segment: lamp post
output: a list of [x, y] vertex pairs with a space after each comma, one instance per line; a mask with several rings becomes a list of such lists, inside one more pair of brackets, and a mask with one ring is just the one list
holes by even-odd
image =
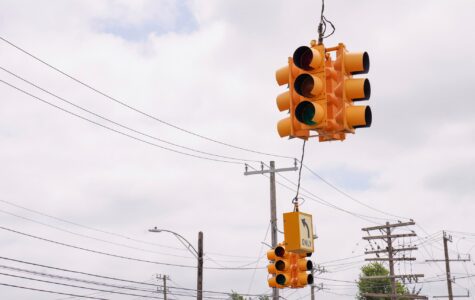
[[181, 235], [173, 231], [165, 229], [158, 229], [156, 226], [152, 229], [147, 230], [150, 232], [167, 232], [173, 234], [197, 259], [198, 264], [197, 271], [197, 300], [202, 300], [202, 295], [203, 287], [202, 289], [203, 277], [203, 233], [200, 231], [198, 234], [198, 250], [196, 250], [190, 242]]

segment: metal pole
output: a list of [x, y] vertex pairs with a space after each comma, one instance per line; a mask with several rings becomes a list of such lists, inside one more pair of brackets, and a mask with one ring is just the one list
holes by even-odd
[[202, 296], [203, 290], [203, 286], [202, 288], [203, 280], [203, 232], [200, 231], [198, 235], [198, 264], [197, 285], [197, 300], [202, 300], [203, 294]]
[[387, 234], [388, 254], [388, 258], [390, 270], [391, 294], [391, 300], [397, 300], [396, 291], [396, 282], [394, 270], [393, 250], [391, 236], [391, 227], [389, 227], [389, 222], [386, 222], [386, 226], [388, 226], [386, 230]]
[[[275, 161], [270, 161], [269, 175], [270, 181], [270, 211], [271, 219], [270, 217], [271, 227], [271, 244], [273, 248], [277, 246], [277, 228], [276, 205], [276, 197], [275, 174]], [[279, 291], [277, 288], [273, 288], [273, 300], [279, 300]]]
[[449, 260], [448, 247], [447, 243], [449, 239], [449, 237], [448, 239], [445, 231], [443, 233], [444, 250], [445, 256], [446, 273], [447, 281], [448, 292], [449, 300], [453, 300], [452, 284], [451, 280], [450, 269], [450, 264]]

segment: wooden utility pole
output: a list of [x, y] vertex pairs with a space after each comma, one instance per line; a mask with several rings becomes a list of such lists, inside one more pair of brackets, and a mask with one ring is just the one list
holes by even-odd
[[166, 300], [167, 300], [167, 280], [171, 279], [170, 278], [169, 276], [165, 275], [157, 275], [157, 279], [162, 279], [163, 281], [163, 299]]
[[[265, 170], [263, 164], [261, 164], [261, 170], [253, 171], [248, 171], [248, 164], [245, 165], [245, 170], [244, 175], [248, 175], [263, 174], [269, 173], [270, 183], [270, 212], [271, 234], [271, 246], [276, 248], [277, 244], [277, 227], [276, 204], [276, 192], [275, 177], [275, 173], [289, 171], [298, 171], [296, 160], [294, 163], [294, 167], [289, 168], [285, 168], [275, 169], [275, 161], [270, 161], [270, 165], [268, 170]], [[279, 300], [279, 289], [273, 287], [273, 300]]]
[[198, 300], [202, 300], [203, 296], [203, 286], [202, 288], [203, 280], [203, 232], [200, 231], [198, 234], [198, 259], [197, 288], [197, 298]]
[[[416, 282], [419, 277], [423, 277], [423, 274], [410, 274], [396, 275], [394, 269], [394, 261], [410, 261], [416, 259], [413, 257], [395, 257], [395, 254], [405, 251], [417, 250], [417, 247], [406, 247], [394, 248], [393, 245], [394, 240], [398, 238], [409, 237], [415, 237], [416, 233], [396, 234], [392, 234], [392, 228], [415, 225], [415, 222], [411, 220], [410, 222], [402, 222], [391, 224], [387, 221], [385, 225], [362, 228], [363, 231], [369, 232], [374, 230], [385, 231], [385, 234], [374, 236], [363, 237], [363, 239], [370, 241], [371, 240], [384, 240], [388, 245], [384, 248], [365, 252], [365, 254], [374, 254], [378, 257], [372, 258], [366, 258], [365, 261], [387, 261], [389, 265], [389, 276], [369, 276], [361, 277], [361, 279], [373, 280], [380, 279], [389, 279], [391, 284], [391, 294], [367, 293], [363, 293], [363, 296], [375, 298], [389, 298], [392, 300], [397, 300], [398, 298], [415, 299], [428, 299], [427, 297], [416, 294], [397, 294], [397, 278], [404, 279], [408, 278], [410, 280], [414, 279]], [[379, 254], [387, 254], [387, 257], [380, 257]]]
[[450, 261], [470, 261], [470, 257], [467, 259], [449, 259], [448, 248], [448, 241], [452, 242], [452, 236], [448, 235], [447, 235], [445, 231], [443, 231], [443, 239], [444, 249], [445, 259], [441, 260], [441, 259], [426, 260], [426, 262], [438, 262], [443, 261], [445, 262], [446, 270], [447, 287], [448, 291], [448, 295], [446, 296], [434, 296], [434, 298], [449, 298], [449, 300], [453, 300], [454, 297], [470, 297], [469, 293], [466, 294], [468, 295], [460, 295], [454, 296], [453, 293], [452, 286], [452, 282], [450, 270]]

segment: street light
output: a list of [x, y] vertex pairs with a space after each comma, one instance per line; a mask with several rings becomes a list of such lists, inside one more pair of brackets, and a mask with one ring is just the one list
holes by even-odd
[[190, 252], [196, 257], [198, 262], [197, 273], [197, 300], [202, 300], [203, 288], [202, 290], [203, 274], [203, 233], [200, 231], [198, 234], [198, 250], [186, 239], [181, 235], [173, 231], [165, 229], [158, 229], [156, 226], [152, 229], [147, 230], [150, 232], [167, 232], [173, 234], [188, 250]]

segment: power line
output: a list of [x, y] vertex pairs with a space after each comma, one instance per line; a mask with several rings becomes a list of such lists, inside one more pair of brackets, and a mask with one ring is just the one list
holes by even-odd
[[400, 216], [381, 210], [367, 204], [357, 199], [346, 192], [342, 190], [324, 178], [304, 164], [303, 163], [304, 168], [323, 182], [344, 196], [353, 201], [359, 204], [377, 212], [390, 216], [402, 219], [405, 219], [410, 220], [410, 218]]
[[[163, 265], [176, 267], [189, 268], [198, 268], [195, 266], [169, 263], [154, 261], [147, 260], [109, 253], [77, 246], [40, 237], [22, 232], [11, 229], [1, 226], [0, 225], [0, 229], [8, 231], [25, 236], [55, 244], [88, 252], [118, 258], [127, 260], [153, 264], [159, 265]], [[253, 270], [256, 268], [244, 268], [222, 267], [205, 267], [205, 269], [216, 270]]]
[[[162, 287], [158, 284], [154, 284], [146, 282], [135, 281], [133, 280], [114, 277], [85, 272], [63, 268], [60, 268], [26, 261], [10, 258], [0, 256], [0, 259], [17, 263], [30, 265], [32, 266], [54, 270], [63, 272], [67, 272], [75, 274], [84, 275], [104, 279], [140, 285], [155, 287]], [[167, 286], [168, 288], [189, 291], [197, 291], [196, 289], [190, 288], [170, 286]], [[204, 290], [203, 292], [207, 293], [229, 295], [229, 292], [225, 292], [208, 290]], [[250, 296], [260, 296], [257, 294], [244, 294], [240, 293], [241, 295]]]
[[[175, 247], [154, 243], [138, 239], [121, 234], [116, 233], [99, 229], [74, 222], [61, 218], [54, 216], [29, 208], [1, 199], [0, 198], [0, 202], [24, 210], [59, 221], [68, 224], [105, 234], [121, 238], [139, 243], [160, 247], [166, 248], [183, 251], [187, 251], [188, 250], [181, 247]], [[226, 257], [247, 258], [255, 258], [250, 256], [244, 256], [224, 254], [212, 252], [208, 252], [205, 254], [210, 254], [216, 256]]]
[[171, 123], [158, 118], [137, 108], [123, 102], [103, 92], [57, 68], [52, 65], [6, 39], [0, 36], [1, 40], [8, 44], [27, 55], [61, 74], [91, 90], [105, 97], [110, 100], [149, 118], [168, 126], [181, 131], [212, 142], [225, 146], [244, 151], [267, 156], [278, 157], [283, 158], [294, 159], [293, 157], [269, 153], [254, 150], [238, 146], [233, 145], [214, 139], [207, 137], [202, 135], [180, 127]]
[[66, 103], [92, 115], [106, 121], [125, 129], [160, 142], [164, 143], [183, 149], [198, 153], [221, 158], [235, 160], [239, 161], [254, 162], [261, 162], [259, 161], [233, 157], [229, 156], [220, 155], [207, 152], [184, 146], [162, 139], [140, 131], [112, 120], [94, 112], [72, 102], [56, 94], [51, 92], [32, 82], [0, 66], [0, 69], [15, 77], [44, 92]]
[[70, 111], [54, 104], [45, 100], [26, 91], [3, 80], [0, 80], [0, 82], [29, 96], [53, 107], [83, 120], [106, 129], [130, 138], [150, 145], [158, 148], [172, 152], [191, 157], [212, 161], [225, 163], [242, 165], [243, 163], [238, 162], [212, 158], [196, 155], [165, 147], [137, 137], [102, 124]]
[[110, 300], [105, 298], [100, 298], [88, 296], [79, 295], [75, 294], [66, 293], [54, 291], [49, 290], [39, 289], [28, 287], [15, 285], [3, 283], [0, 283], [0, 285], [17, 288], [29, 290], [42, 292], [56, 294], [75, 297], [91, 299], [104, 300]]
[[118, 243], [86, 235], [74, 232], [64, 229], [48, 224], [38, 221], [22, 216], [2, 210], [0, 208], [0, 212], [9, 215], [38, 224], [51, 228], [64, 232], [74, 235], [94, 240], [126, 248], [152, 253], [175, 257], [191, 259], [196, 259], [193, 257], [185, 256], [166, 253], [135, 247], [120, 243]]

